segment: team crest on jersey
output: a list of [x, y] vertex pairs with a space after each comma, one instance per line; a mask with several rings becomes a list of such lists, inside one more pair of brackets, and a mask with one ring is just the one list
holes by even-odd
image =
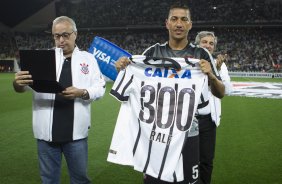
[[82, 63], [81, 65], [80, 63], [82, 73], [87, 74], [89, 73], [88, 64], [84, 63]]

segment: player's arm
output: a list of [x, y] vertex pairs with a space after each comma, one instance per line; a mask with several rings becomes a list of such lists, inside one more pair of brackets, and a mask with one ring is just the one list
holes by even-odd
[[20, 71], [16, 73], [15, 76], [13, 83], [13, 86], [15, 91], [21, 93], [25, 91], [25, 87], [33, 83], [32, 77], [29, 73], [28, 71]]
[[219, 98], [223, 98], [225, 93], [225, 87], [223, 83], [216, 77], [212, 71], [212, 69], [210, 63], [208, 61], [201, 59], [199, 63], [200, 65], [201, 70], [208, 75], [209, 83], [211, 90], [212, 94], [217, 97]]

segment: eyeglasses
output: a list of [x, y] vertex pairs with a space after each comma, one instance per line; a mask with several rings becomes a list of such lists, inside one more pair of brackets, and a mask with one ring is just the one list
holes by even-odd
[[71, 34], [75, 32], [73, 31], [70, 33], [64, 32], [60, 34], [57, 33], [53, 34], [53, 38], [56, 40], [60, 40], [61, 36], [64, 40], [68, 40], [69, 39]]

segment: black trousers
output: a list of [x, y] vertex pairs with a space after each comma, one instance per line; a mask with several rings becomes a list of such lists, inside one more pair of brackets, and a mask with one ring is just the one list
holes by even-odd
[[200, 178], [201, 184], [209, 184], [211, 183], [211, 179], [213, 167], [213, 162], [215, 154], [216, 134], [216, 126], [214, 122], [212, 120], [210, 116], [207, 117], [199, 119], [199, 140], [200, 146], [199, 144], [200, 150]]

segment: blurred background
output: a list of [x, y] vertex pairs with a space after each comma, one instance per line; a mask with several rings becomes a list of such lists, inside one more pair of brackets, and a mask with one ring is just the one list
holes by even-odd
[[[69, 16], [76, 21], [79, 33], [77, 43], [80, 49], [87, 50], [95, 36], [100, 36], [109, 40], [132, 54], [141, 54], [145, 48], [157, 42], [162, 43], [168, 39], [165, 27], [165, 21], [169, 7], [176, 1], [172, 0], [143, 0], [141, 1], [135, 0], [28, 0], [24, 1], [20, 0], [1, 0], [0, 15], [0, 72], [9, 72], [14, 71], [19, 49], [47, 49], [53, 47], [53, 40], [51, 36], [51, 29], [52, 21], [55, 17], [63, 15]], [[282, 0], [243, 0], [239, 1], [231, 0], [214, 0], [210, 1], [200, 0], [186, 0], [181, 2], [189, 5], [192, 15], [193, 27], [189, 34], [189, 40], [193, 43], [196, 33], [203, 30], [214, 31], [218, 38], [218, 43], [217, 52], [224, 52], [229, 54], [229, 60], [227, 64], [229, 71], [260, 72], [280, 72], [280, 64], [282, 60], [282, 44], [281, 40], [282, 32]]]

